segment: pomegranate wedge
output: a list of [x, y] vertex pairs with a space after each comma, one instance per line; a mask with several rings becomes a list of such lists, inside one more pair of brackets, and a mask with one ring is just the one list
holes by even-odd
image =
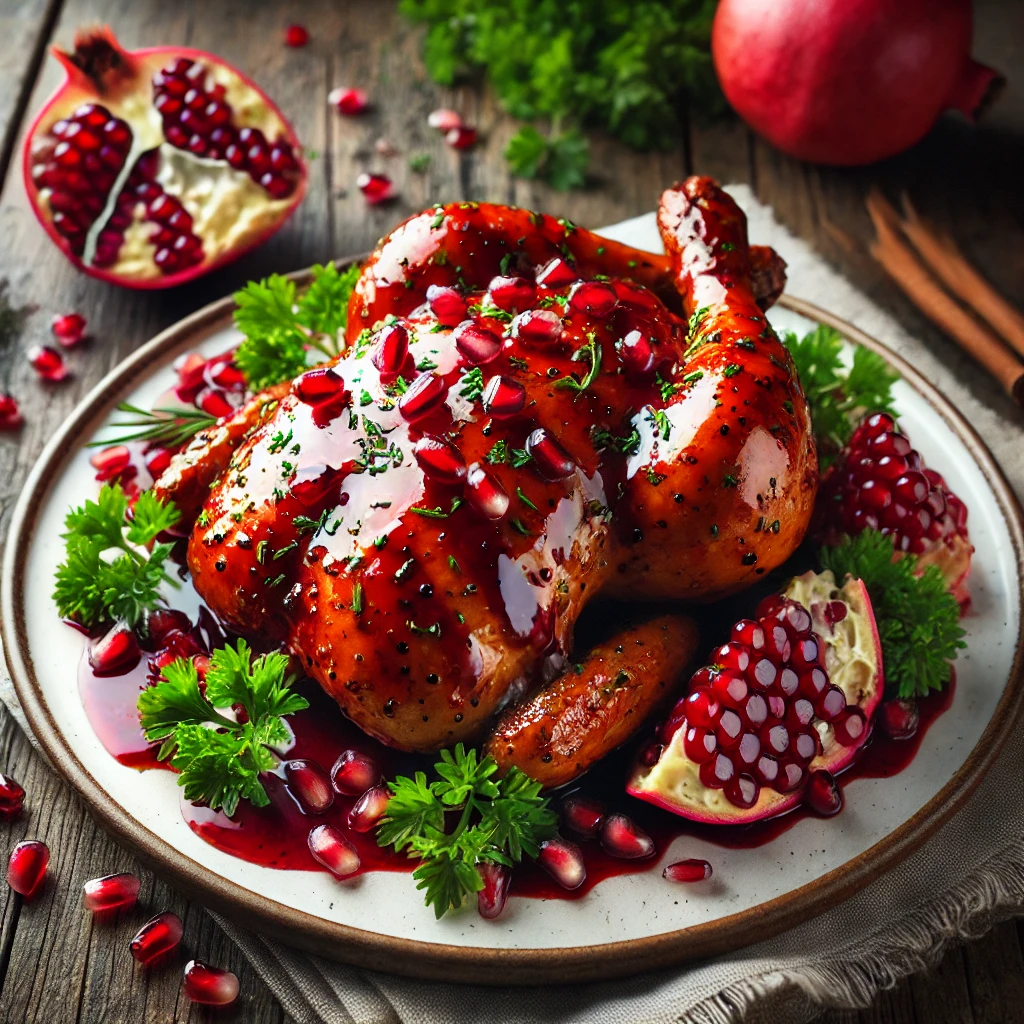
[[124, 51], [108, 28], [79, 31], [72, 51], [52, 50], [67, 75], [31, 126], [24, 149], [24, 177], [30, 202], [43, 227], [66, 256], [86, 274], [132, 288], [161, 288], [180, 284], [236, 258], [280, 228], [303, 198], [307, 174], [295, 133], [270, 99], [240, 72], [211, 54], [176, 46]]
[[731, 641], [714, 651], [710, 663], [692, 676], [689, 695], [680, 700], [658, 732], [660, 743], [642, 753], [626, 788], [630, 794], [692, 820], [717, 824], [745, 824], [781, 814], [808, 798], [809, 779], [814, 793], [809, 795], [818, 813], [835, 813], [839, 805], [825, 783], [849, 765], [868, 736], [871, 717], [881, 699], [884, 685], [880, 644], [869, 597], [861, 580], [850, 580], [840, 589], [829, 571], [818, 574], [809, 572], [791, 581], [785, 593], [762, 601], [757, 620], [741, 620], [733, 626]]

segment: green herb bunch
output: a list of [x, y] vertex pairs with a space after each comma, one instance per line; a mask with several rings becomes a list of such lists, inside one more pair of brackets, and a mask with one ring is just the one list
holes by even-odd
[[[484, 886], [476, 866], [481, 861], [511, 866], [525, 856], [536, 857], [540, 843], [554, 835], [558, 817], [541, 794], [541, 784], [513, 766], [503, 778], [497, 778], [497, 764], [489, 754], [480, 760], [475, 748], [467, 752], [461, 743], [452, 751], [441, 751], [442, 760], [434, 766], [439, 779], [429, 783], [425, 772], [417, 772], [413, 778], [401, 776], [389, 784], [392, 794], [378, 831], [378, 844], [404, 851], [421, 862], [414, 872], [418, 889], [425, 891], [425, 904], [433, 907], [438, 919]], [[458, 816], [453, 828], [447, 820]]]

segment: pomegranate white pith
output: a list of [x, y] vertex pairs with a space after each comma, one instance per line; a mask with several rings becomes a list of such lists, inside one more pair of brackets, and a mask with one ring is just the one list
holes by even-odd
[[[626, 788], [630, 794], [692, 820], [720, 824], [744, 824], [778, 815], [801, 803], [809, 774], [819, 768], [837, 774], [850, 764], [859, 746], [868, 738], [871, 717], [880, 700], [884, 684], [879, 638], [867, 591], [860, 580], [850, 580], [838, 588], [830, 571], [819, 574], [809, 572], [792, 580], [783, 596], [762, 602], [759, 623], [744, 619], [733, 628], [733, 641], [718, 650], [712, 660], [725, 667], [701, 669], [695, 676], [691, 694], [680, 701], [659, 733], [663, 746], [649, 748], [641, 757]], [[774, 623], [797, 605], [806, 612], [794, 611], [777, 641], [768, 633]], [[693, 696], [698, 691], [723, 694], [724, 700], [707, 702]], [[744, 681], [735, 685], [736, 705], [730, 707], [726, 684], [730, 679]], [[690, 755], [705, 737], [710, 754], [701, 753], [700, 763]], [[815, 657], [802, 663], [799, 643]], [[708, 716], [708, 725], [693, 725], [699, 713]], [[817, 696], [810, 696], [810, 687], [817, 686]], [[784, 749], [772, 750], [773, 741]]]
[[297, 138], [277, 108], [251, 81], [212, 55], [184, 48], [161, 47], [129, 53], [121, 49], [108, 29], [79, 33], [73, 54], [55, 50], [68, 75], [35, 120], [25, 146], [24, 171], [28, 195], [40, 222], [69, 259], [89, 274], [134, 288], [166, 287], [186, 280], [239, 256], [281, 226], [302, 199], [306, 174]]

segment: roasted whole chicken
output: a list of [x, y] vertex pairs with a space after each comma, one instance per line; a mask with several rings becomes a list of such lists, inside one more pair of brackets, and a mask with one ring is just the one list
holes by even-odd
[[698, 642], [695, 627], [684, 615], [664, 615], [628, 628], [588, 654], [573, 652], [573, 625], [590, 599], [707, 601], [740, 590], [787, 559], [806, 533], [817, 488], [817, 460], [806, 406], [789, 356], [763, 315], [784, 283], [784, 265], [771, 250], [749, 248], [744, 214], [710, 178], [691, 178], [663, 193], [658, 217], [667, 257], [639, 252], [548, 216], [496, 205], [461, 202], [428, 210], [397, 226], [368, 260], [351, 299], [344, 356], [259, 395], [177, 455], [156, 488], [194, 522], [187, 560], [199, 595], [232, 629], [285, 644], [358, 726], [387, 745], [421, 752], [480, 738], [503, 766], [515, 764], [550, 786], [570, 780], [633, 733], [685, 670]]

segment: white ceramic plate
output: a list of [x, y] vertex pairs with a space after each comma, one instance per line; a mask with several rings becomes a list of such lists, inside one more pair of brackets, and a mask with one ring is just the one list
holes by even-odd
[[[939, 469], [970, 509], [970, 532], [976, 548], [971, 579], [972, 608], [965, 620], [968, 647], [957, 664], [958, 683], [952, 708], [932, 725], [914, 761], [895, 779], [855, 779], [846, 786], [846, 810], [835, 820], [805, 818], [764, 846], [730, 850], [693, 837], [678, 838], [662, 857], [664, 864], [681, 857], [705, 857], [714, 863], [714, 883], [673, 890], [657, 869], [608, 879], [579, 901], [513, 899], [498, 922], [485, 922], [474, 912], [451, 914], [439, 922], [421, 903], [409, 874], [373, 873], [342, 885], [325, 873], [275, 870], [244, 862], [207, 845], [183, 822], [174, 775], [160, 771], [138, 772], [121, 765], [105, 751], [84, 714], [75, 676], [85, 639], [59, 624], [51, 595], [55, 567], [63, 557], [62, 524], [67, 507], [95, 494], [97, 486], [83, 444], [105, 430], [117, 400], [148, 407], [175, 380], [171, 363], [183, 350], [217, 354], [237, 344], [227, 299], [173, 327], [128, 360], [94, 391], [41, 456], [15, 513], [3, 578], [4, 639], [13, 676], [32, 725], [47, 751], [111, 829], [188, 891], [238, 919], [330, 956], [369, 966], [432, 977], [508, 983], [622, 974], [742, 946], [749, 938], [751, 917], [757, 916], [759, 938], [823, 910], [881, 873], [926, 838], [976, 784], [1017, 710], [1020, 687], [1021, 516], [1011, 493], [979, 440], [940, 396], [896, 359], [904, 378], [895, 389], [902, 423], [929, 465]], [[805, 331], [814, 323], [794, 309], [776, 308], [769, 317], [777, 327]], [[829, 315], [800, 305], [819, 320]]]

